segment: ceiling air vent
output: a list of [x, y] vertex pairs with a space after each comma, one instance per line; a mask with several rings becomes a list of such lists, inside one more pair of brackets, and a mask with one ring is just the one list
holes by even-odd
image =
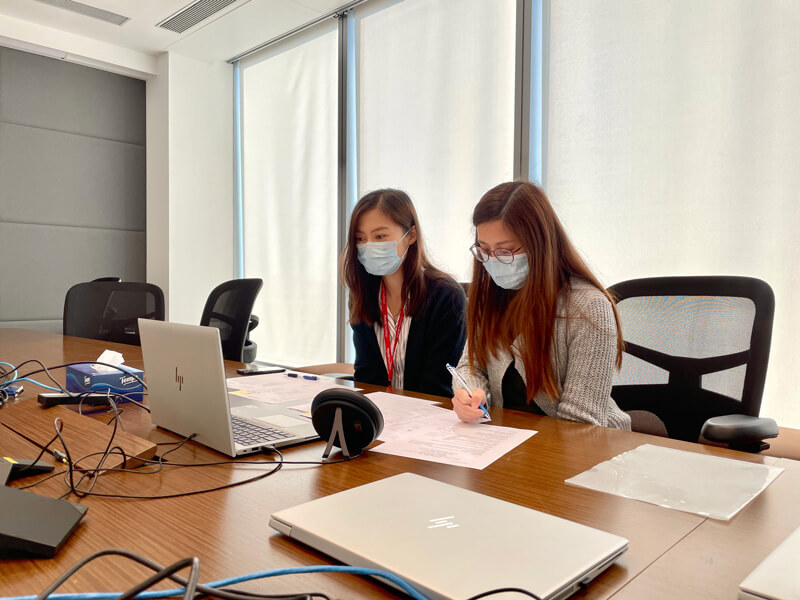
[[177, 33], [182, 33], [196, 25], [226, 7], [238, 0], [198, 0], [171, 16], [157, 24], [157, 27], [165, 28]]
[[72, 0], [36, 0], [37, 2], [63, 9], [86, 16], [94, 18], [117, 25], [121, 25], [128, 21], [130, 18], [119, 14]]

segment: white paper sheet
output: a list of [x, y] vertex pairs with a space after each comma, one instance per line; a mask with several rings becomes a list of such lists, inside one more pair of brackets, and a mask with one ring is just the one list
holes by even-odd
[[381, 441], [387, 441], [400, 438], [429, 425], [431, 421], [444, 413], [448, 415], [451, 411], [429, 401], [382, 392], [374, 392], [366, 396], [377, 405], [383, 415], [384, 423], [383, 432], [376, 438]]
[[385, 400], [386, 401], [395, 401], [399, 402], [417, 404], [425, 406], [439, 406], [442, 402], [433, 401], [415, 397], [385, 392], [373, 392], [366, 395], [374, 402]]
[[[285, 373], [278, 373], [227, 379], [227, 386], [231, 394], [245, 398], [271, 404], [286, 402], [309, 402], [321, 391], [332, 388], [339, 388], [359, 391], [358, 389], [336, 384], [333, 378], [298, 373], [298, 377], [290, 377]], [[315, 379], [309, 379], [305, 377], [315, 377]]]
[[782, 472], [782, 468], [645, 444], [599, 464], [589, 470], [567, 480], [566, 483], [722, 520], [729, 520], [762, 491]]
[[384, 414], [384, 431], [378, 439], [385, 442], [370, 451], [477, 469], [483, 469], [537, 432], [531, 430], [525, 430], [481, 424], [462, 423], [451, 409], [405, 401], [410, 400], [400, 396], [382, 393], [368, 394]]

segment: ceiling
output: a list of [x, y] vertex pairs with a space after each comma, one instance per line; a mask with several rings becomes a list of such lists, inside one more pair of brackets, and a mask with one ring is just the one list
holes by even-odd
[[78, 0], [84, 4], [123, 15], [131, 19], [120, 26], [32, 0], [0, 0], [0, 14], [152, 55], [170, 51], [208, 61], [228, 59], [265, 41], [310, 21], [345, 4], [347, 0], [238, 0], [182, 34], [156, 27], [157, 23], [192, 4], [196, 0]]

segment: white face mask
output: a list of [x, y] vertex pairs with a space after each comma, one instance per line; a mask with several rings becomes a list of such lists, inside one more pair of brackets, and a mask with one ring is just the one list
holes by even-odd
[[403, 261], [407, 252], [400, 256], [398, 254], [398, 243], [408, 234], [408, 230], [398, 241], [374, 242], [365, 242], [357, 244], [358, 258], [368, 273], [373, 275], [382, 276], [389, 275], [395, 272], [399, 268]]
[[508, 264], [500, 262], [496, 257], [491, 257], [482, 264], [491, 277], [495, 284], [502, 288], [512, 290], [517, 290], [521, 288], [527, 278], [529, 271], [529, 266], [526, 253], [515, 254], [512, 263]]

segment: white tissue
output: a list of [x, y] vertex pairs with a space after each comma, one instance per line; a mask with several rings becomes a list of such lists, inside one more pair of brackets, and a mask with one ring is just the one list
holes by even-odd
[[[109, 350], [105, 350], [97, 359], [97, 361], [117, 366], [124, 364], [124, 358], [122, 354], [118, 352]], [[108, 372], [113, 372], [117, 369], [103, 365], [97, 364], [92, 364], [93, 368], [97, 371]]]

